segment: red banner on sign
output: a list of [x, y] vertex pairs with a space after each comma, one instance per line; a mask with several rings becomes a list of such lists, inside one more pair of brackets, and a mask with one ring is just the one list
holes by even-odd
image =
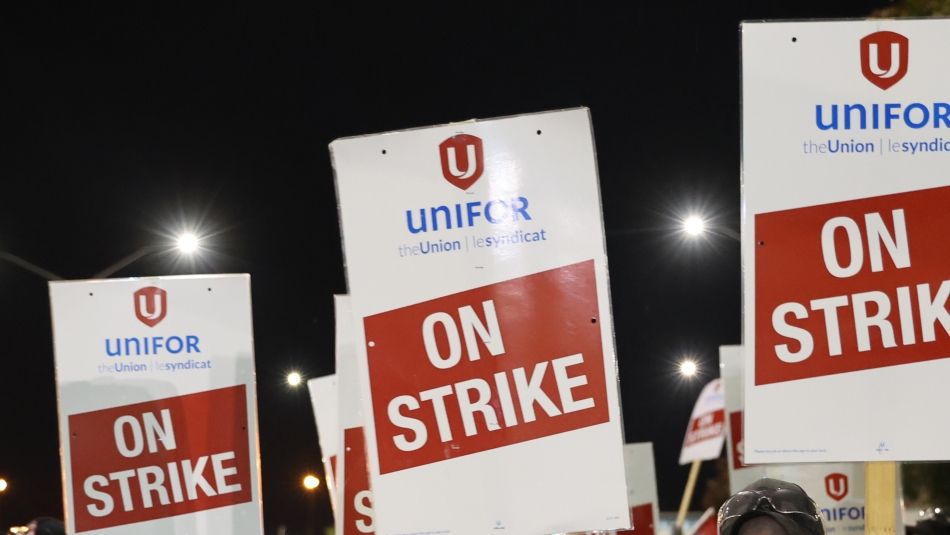
[[463, 456], [607, 422], [608, 415], [600, 322], [593, 261], [587, 261], [439, 298], [365, 318], [368, 362], [381, 474]]
[[725, 420], [724, 411], [720, 409], [700, 415], [692, 419], [684, 441], [684, 448], [706, 440], [719, 437], [723, 434]]
[[190, 513], [252, 501], [245, 385], [140, 403], [68, 416], [76, 531], [81, 532]]
[[631, 507], [631, 514], [633, 529], [627, 530], [621, 530], [616, 532], [617, 535], [654, 535], [655, 531], [653, 512], [653, 505], [649, 503]]
[[950, 229], [950, 186], [756, 215], [755, 294], [756, 333], [755, 352], [755, 385], [760, 385], [906, 364], [950, 357], [950, 315], [946, 306], [950, 292], [950, 259], [946, 242]]
[[735, 411], [730, 414], [730, 440], [732, 451], [732, 462], [734, 470], [744, 469], [748, 466], [744, 462], [743, 422], [743, 411]]

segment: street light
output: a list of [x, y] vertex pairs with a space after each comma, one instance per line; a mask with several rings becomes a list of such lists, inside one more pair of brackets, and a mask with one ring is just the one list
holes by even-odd
[[302, 381], [302, 377], [300, 373], [294, 371], [287, 374], [287, 383], [292, 387], [296, 387], [300, 385]]
[[60, 276], [34, 264], [20, 257], [8, 252], [0, 251], [0, 260], [4, 260], [36, 275], [47, 280], [63, 280]]
[[304, 488], [309, 491], [312, 491], [318, 488], [320, 484], [320, 481], [318, 477], [312, 474], [308, 474], [303, 478], [302, 483]]
[[714, 223], [715, 218], [711, 219], [703, 215], [693, 213], [685, 217], [679, 219], [680, 230], [690, 239], [696, 239], [710, 235], [719, 235], [727, 237], [740, 242], [740, 234], [731, 228], [723, 225]]
[[690, 358], [686, 358], [681, 360], [678, 366], [680, 375], [685, 378], [692, 378], [698, 373], [699, 369], [698, 365], [695, 360]]
[[1, 478], [0, 479], [0, 493], [1, 493], [5, 492], [8, 488], [8, 483], [5, 479]]
[[705, 221], [700, 217], [696, 215], [692, 215], [683, 220], [683, 229], [689, 236], [698, 236], [705, 232], [706, 225]]
[[200, 240], [194, 233], [186, 232], [176, 237], [176, 246], [179, 252], [186, 255], [190, 255], [198, 251], [200, 244]]

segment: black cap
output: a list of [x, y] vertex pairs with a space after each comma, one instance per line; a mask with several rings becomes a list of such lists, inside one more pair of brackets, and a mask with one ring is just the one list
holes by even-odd
[[718, 521], [720, 535], [737, 535], [740, 527], [747, 520], [756, 516], [768, 516], [777, 521], [789, 535], [824, 535], [824, 530], [820, 514], [814, 501], [796, 484], [769, 478], [763, 478], [753, 483], [731, 497], [719, 510]]

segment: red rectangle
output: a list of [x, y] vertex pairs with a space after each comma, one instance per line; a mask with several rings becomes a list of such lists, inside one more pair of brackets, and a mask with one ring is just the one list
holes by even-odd
[[374, 513], [372, 507], [372, 494], [370, 488], [369, 474], [367, 462], [364, 431], [362, 427], [344, 429], [344, 460], [345, 470], [343, 518], [343, 535], [358, 535], [375, 532]]
[[950, 357], [950, 318], [947, 314], [946, 296], [950, 291], [950, 186], [755, 215], [755, 311], [756, 331], [755, 354], [755, 384], [760, 385], [906, 364]]
[[724, 410], [721, 409], [699, 415], [691, 420], [684, 442], [684, 448], [692, 446], [696, 444], [707, 440], [716, 439], [722, 435], [725, 421]]
[[251, 474], [245, 384], [214, 390], [68, 416], [75, 523], [77, 532], [81, 532], [186, 514], [251, 501]]
[[730, 440], [732, 455], [733, 470], [745, 469], [748, 465], [744, 464], [743, 422], [743, 411], [735, 411], [730, 414]]
[[380, 470], [383, 474], [475, 453], [608, 422], [608, 413], [598, 301], [593, 261], [587, 261], [459, 293], [364, 318]]
[[631, 509], [632, 529], [628, 530], [621, 530], [616, 532], [617, 535], [654, 535], [655, 531], [653, 512], [653, 505], [649, 503], [632, 506]]

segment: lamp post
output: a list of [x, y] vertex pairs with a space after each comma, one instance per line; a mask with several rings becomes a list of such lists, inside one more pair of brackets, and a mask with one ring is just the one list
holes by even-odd
[[61, 280], [61, 277], [20, 257], [8, 252], [0, 251], [0, 260], [4, 260], [36, 275], [47, 280]]

